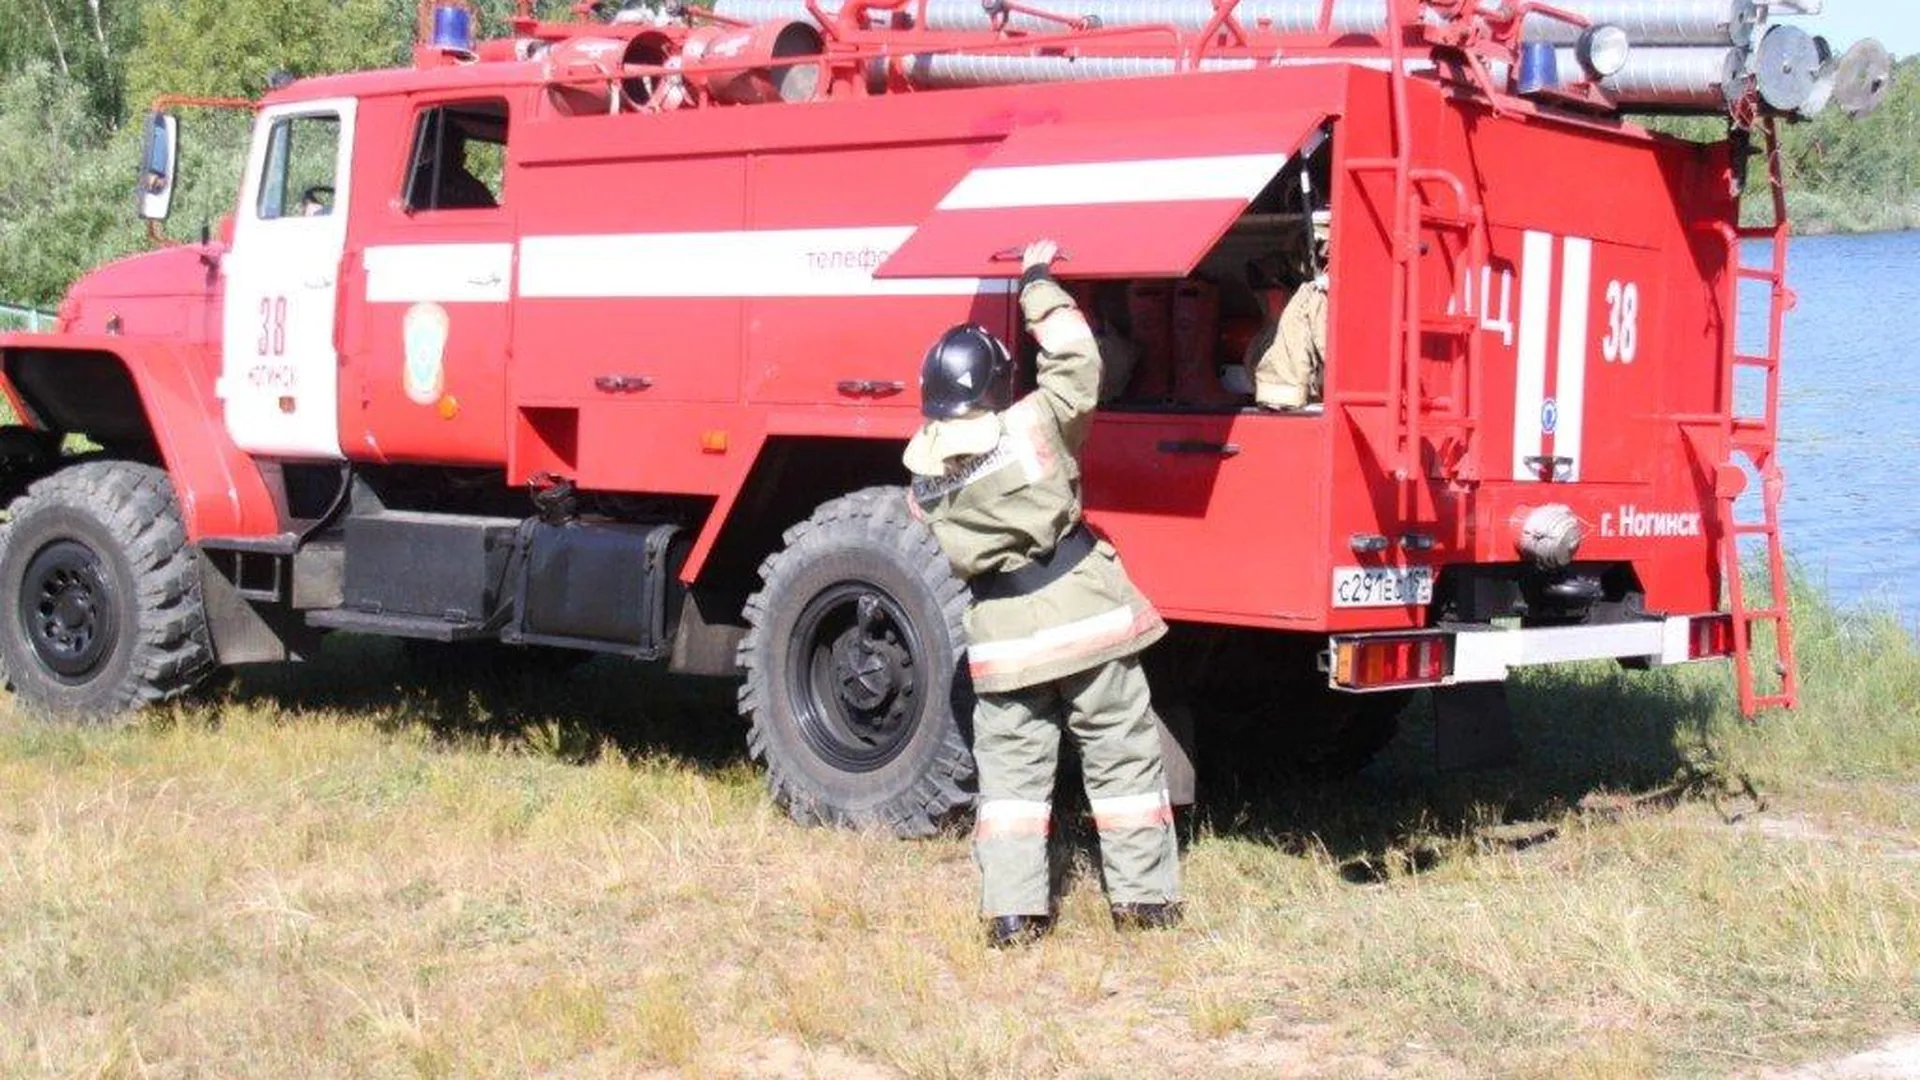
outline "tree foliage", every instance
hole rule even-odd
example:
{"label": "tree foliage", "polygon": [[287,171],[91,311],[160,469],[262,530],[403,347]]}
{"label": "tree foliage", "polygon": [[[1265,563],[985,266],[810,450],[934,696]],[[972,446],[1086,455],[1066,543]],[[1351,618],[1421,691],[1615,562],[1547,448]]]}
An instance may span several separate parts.
{"label": "tree foliage", "polygon": [[1894,83],[1883,106],[1871,115],[1855,121],[1832,109],[1813,123],[1793,126],[1786,134],[1790,188],[1806,195],[1815,208],[1827,202],[1830,211],[1849,209],[1856,219],[1829,222],[1839,228],[1871,227],[1877,216],[1892,212],[1905,219],[1884,224],[1920,225],[1913,215],[1920,212],[1915,199],[1920,196],[1920,58],[1909,58],[1897,66]]}
{"label": "tree foliage", "polygon": [[[1812,121],[1784,123],[1779,128],[1792,217],[1797,229],[1804,232],[1855,231],[1920,227],[1920,56],[1899,62],[1884,104],[1875,112],[1857,120],[1832,107]],[[1649,123],[1660,131],[1699,141],[1711,141],[1725,137],[1725,122],[1705,117],[1655,118]],[[1771,212],[1763,159],[1754,159],[1745,213],[1750,223],[1766,220]]]}
{"label": "tree foliage", "polygon": [[0,71],[9,74],[44,65],[56,79],[80,92],[88,113],[109,125],[123,113],[127,56],[136,49],[139,39],[138,17],[131,0],[0,0]]}

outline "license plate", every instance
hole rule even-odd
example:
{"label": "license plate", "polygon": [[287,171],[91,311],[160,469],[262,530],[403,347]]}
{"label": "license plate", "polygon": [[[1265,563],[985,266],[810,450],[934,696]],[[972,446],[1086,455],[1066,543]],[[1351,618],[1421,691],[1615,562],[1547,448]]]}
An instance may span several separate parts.
{"label": "license plate", "polygon": [[1333,607],[1338,608],[1373,608],[1431,604],[1433,597],[1434,573],[1431,567],[1412,568],[1343,568],[1335,570],[1333,580]]}

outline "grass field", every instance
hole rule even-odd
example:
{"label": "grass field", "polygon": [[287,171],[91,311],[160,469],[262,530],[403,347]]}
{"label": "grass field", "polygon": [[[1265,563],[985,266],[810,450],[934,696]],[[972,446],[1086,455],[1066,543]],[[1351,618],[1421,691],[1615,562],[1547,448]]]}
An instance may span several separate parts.
{"label": "grass field", "polygon": [[[1189,927],[1175,933],[1119,938],[1107,926],[1083,823],[1061,838],[1073,861],[1061,932],[1029,953],[985,952],[973,912],[975,875],[963,837],[916,843],[795,827],[769,805],[742,753],[727,683],[676,683],[606,660],[560,676],[502,675],[477,686],[411,671],[390,644],[342,639],[316,664],[246,675],[217,703],[185,707],[120,730],[75,730],[0,719],[0,1068],[7,1077],[910,1076],[1755,1076],[1920,1027],[1920,649],[1889,620],[1845,616],[1801,598],[1805,709],[1749,729],[1732,718],[1724,669],[1632,675],[1589,669],[1533,676],[1513,689],[1527,748],[1521,768],[1463,777],[1434,775],[1417,718],[1387,757],[1347,784],[1215,792],[1191,822]],[[1709,798],[1746,775],[1765,799]]]}

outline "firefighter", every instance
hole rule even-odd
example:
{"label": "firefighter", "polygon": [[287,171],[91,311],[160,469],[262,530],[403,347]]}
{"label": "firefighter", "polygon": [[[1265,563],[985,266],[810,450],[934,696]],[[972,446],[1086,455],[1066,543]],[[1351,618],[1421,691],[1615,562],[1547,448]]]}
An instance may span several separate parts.
{"label": "firefighter", "polygon": [[903,458],[915,477],[909,497],[912,513],[928,524],[956,572],[969,583],[969,669],[977,697],[973,736],[981,790],[974,838],[989,944],[1001,948],[1035,941],[1052,927],[1047,846],[1059,743],[1063,729],[1080,749],[1114,924],[1121,929],[1172,927],[1180,920],[1178,854],[1156,720],[1138,654],[1166,632],[1162,618],[1130,581],[1112,548],[1083,524],[1077,453],[1086,438],[1100,390],[1101,364],[1087,320],[1049,272],[1058,246],[1043,239],[1026,248],[1019,301],[1040,356],[1036,391],[1013,401],[1014,363],[1006,345],[980,326],[957,326],[942,336],[926,355],[920,382],[924,423]]}
{"label": "firefighter", "polygon": [[1300,411],[1322,403],[1325,353],[1327,348],[1328,280],[1325,269],[1330,217],[1322,211],[1313,214],[1313,254],[1309,267],[1310,275],[1288,300],[1277,321],[1270,323],[1249,349],[1250,366],[1257,406],[1274,411]]}

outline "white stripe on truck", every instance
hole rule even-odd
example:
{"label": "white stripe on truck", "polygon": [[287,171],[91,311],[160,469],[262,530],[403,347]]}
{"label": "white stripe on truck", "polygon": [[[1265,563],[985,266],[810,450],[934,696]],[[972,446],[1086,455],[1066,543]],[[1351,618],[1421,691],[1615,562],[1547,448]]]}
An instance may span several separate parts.
{"label": "white stripe on truck", "polygon": [[1572,465],[1558,479],[1568,482],[1580,481],[1584,430],[1584,395],[1589,341],[1593,251],[1593,240],[1569,236],[1564,242],[1563,270],[1560,285],[1560,320],[1555,393],[1558,423],[1554,436],[1554,456],[1572,459]]}
{"label": "white stripe on truck", "polygon": [[964,177],[938,204],[937,210],[1001,209],[1005,208],[1254,199],[1285,163],[1289,155],[1265,153],[1160,159],[977,168]]}
{"label": "white stripe on truck", "polygon": [[522,239],[518,294],[527,299],[622,298],[733,298],[947,296],[1009,293],[1014,283],[1001,279],[937,278],[874,279],[873,272],[914,232],[914,226],[546,236],[530,236]]}
{"label": "white stripe on truck", "polygon": [[1526,461],[1544,453],[1544,429],[1542,415],[1546,399],[1546,363],[1555,241],[1547,232],[1525,232],[1521,264],[1522,281],[1519,316],[1513,445],[1512,478],[1517,481],[1539,481],[1547,472],[1537,464]]}
{"label": "white stripe on truck", "polygon": [[1007,295],[1014,290],[1011,280],[966,278],[874,279],[873,273],[914,231],[914,225],[810,229],[527,236],[520,243],[517,294],[514,288],[513,244],[500,243],[389,245],[368,248],[365,254],[368,303],[503,303],[515,295],[529,299],[760,298]]}
{"label": "white stripe on truck", "polygon": [[505,303],[510,298],[513,252],[512,243],[474,243],[370,246],[362,256],[366,273],[366,300],[370,303]]}

